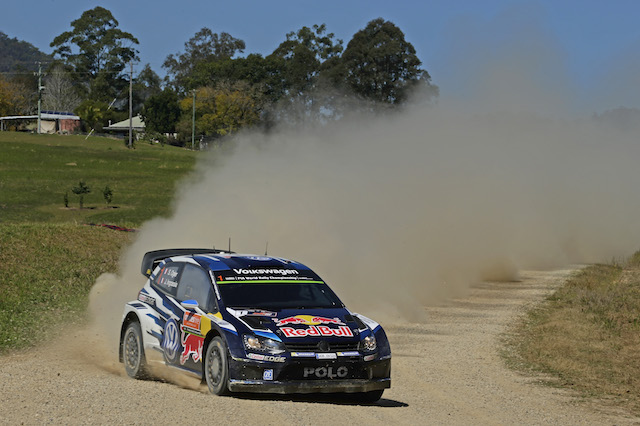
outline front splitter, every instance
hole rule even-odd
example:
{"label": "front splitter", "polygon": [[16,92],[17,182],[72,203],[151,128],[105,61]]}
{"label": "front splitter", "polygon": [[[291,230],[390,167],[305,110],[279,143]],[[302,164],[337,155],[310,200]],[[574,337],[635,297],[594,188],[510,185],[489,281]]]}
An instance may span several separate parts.
{"label": "front splitter", "polygon": [[230,379],[228,386],[230,391],[236,392],[277,393],[281,394],[296,393],[352,393],[367,392],[390,388],[391,384],[391,378],[388,378],[371,380],[359,379],[339,381],[335,380],[317,380],[284,382],[255,380],[238,380]]}

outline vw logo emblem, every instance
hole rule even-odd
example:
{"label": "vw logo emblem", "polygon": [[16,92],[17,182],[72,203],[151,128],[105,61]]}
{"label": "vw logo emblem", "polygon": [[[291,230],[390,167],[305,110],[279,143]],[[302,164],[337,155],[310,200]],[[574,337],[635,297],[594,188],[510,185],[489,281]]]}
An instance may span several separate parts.
{"label": "vw logo emblem", "polygon": [[172,319],[167,321],[165,326],[163,340],[161,345],[164,351],[165,358],[168,362],[173,363],[176,361],[180,347],[180,340],[177,323]]}

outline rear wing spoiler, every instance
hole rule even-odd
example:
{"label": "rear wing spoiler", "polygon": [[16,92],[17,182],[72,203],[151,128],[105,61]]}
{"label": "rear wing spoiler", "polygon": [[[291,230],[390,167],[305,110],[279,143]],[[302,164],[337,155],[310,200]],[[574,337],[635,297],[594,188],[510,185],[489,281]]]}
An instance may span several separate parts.
{"label": "rear wing spoiler", "polygon": [[151,274],[160,263],[167,258],[184,255],[207,254],[218,254],[222,253],[229,254],[233,254],[234,252],[225,250],[198,248],[176,248],[172,249],[165,249],[146,252],[141,263],[141,273],[148,278]]}

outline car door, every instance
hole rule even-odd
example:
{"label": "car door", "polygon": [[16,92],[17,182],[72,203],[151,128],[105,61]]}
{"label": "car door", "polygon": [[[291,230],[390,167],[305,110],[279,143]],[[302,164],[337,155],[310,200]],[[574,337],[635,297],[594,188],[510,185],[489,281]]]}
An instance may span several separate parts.
{"label": "car door", "polygon": [[198,266],[190,263],[185,263],[180,275],[176,295],[176,299],[185,310],[179,323],[180,345],[181,350],[180,355],[175,357],[173,361],[179,367],[198,372],[202,372],[202,356],[204,340],[207,334],[211,329],[211,320],[204,313],[217,313],[217,308],[210,276],[205,270]]}

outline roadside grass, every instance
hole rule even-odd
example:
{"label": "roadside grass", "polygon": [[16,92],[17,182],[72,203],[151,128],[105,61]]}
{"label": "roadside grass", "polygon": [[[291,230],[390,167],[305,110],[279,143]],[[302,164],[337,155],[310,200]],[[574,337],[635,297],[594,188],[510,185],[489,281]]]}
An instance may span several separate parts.
{"label": "roadside grass", "polygon": [[64,324],[81,325],[87,320],[86,310],[89,292],[99,274],[117,271],[117,262],[121,249],[133,238],[130,233],[97,227],[67,224],[0,224],[0,311],[0,353],[23,349],[55,336],[59,326]]}
{"label": "roadside grass", "polygon": [[517,370],[533,374],[542,373],[545,377],[544,381],[550,385],[572,389],[582,396],[600,398],[625,408],[636,415],[640,413],[640,251],[625,262],[590,266],[579,272],[542,303],[532,309],[505,334],[503,355],[508,365]]}
{"label": "roadside grass", "polygon": [[[153,217],[168,215],[177,181],[193,169],[197,153],[192,151],[167,145],[161,146],[138,141],[134,150],[127,149],[122,141],[100,137],[68,136],[31,134],[18,132],[0,132],[0,223],[46,222],[51,223],[107,223],[133,227]],[[81,179],[91,188],[91,193],[84,195],[84,209],[79,209],[79,197],[72,192],[72,188],[77,185]],[[105,203],[102,190],[108,185],[113,192],[113,200],[110,206]],[[64,205],[64,193],[68,194],[68,209]]]}

